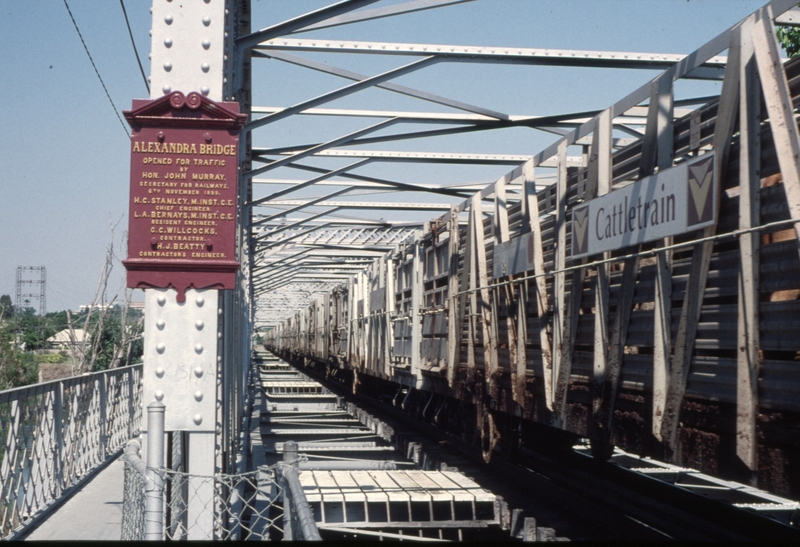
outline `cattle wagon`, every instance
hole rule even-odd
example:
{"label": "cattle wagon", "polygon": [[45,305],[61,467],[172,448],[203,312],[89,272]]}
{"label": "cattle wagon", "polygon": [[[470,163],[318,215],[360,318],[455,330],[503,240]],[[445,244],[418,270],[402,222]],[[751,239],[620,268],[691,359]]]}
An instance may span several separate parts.
{"label": "cattle wagon", "polygon": [[[766,7],[461,204],[435,220],[364,270],[267,334],[265,347],[289,360],[324,369],[326,373],[389,394],[396,405],[415,406],[420,415],[482,444],[487,460],[497,453],[511,453],[525,435],[550,430],[591,440],[595,456],[607,456],[613,446],[758,485],[779,494],[800,497],[800,257],[797,234],[800,220],[800,146],[795,109],[800,102],[800,59],[782,64]],[[687,106],[674,99],[673,85],[727,48],[720,96]],[[614,128],[613,118],[636,111],[646,118],[644,135],[625,141]],[[645,229],[689,210],[685,231],[636,239]],[[541,172],[553,173],[553,183],[542,184]],[[672,115],[678,107],[690,107],[684,117]],[[580,162],[566,152],[580,149]],[[618,237],[622,245],[602,247]],[[611,206],[628,191],[630,199]]]}

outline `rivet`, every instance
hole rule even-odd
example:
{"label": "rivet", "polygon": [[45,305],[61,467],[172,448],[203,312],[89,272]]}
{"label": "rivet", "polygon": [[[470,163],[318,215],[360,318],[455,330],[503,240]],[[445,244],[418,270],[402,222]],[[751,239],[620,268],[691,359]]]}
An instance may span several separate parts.
{"label": "rivet", "polygon": [[157,401],[161,401],[164,397],[164,392],[159,390],[154,393],[155,398]]}
{"label": "rivet", "polygon": [[167,72],[171,71],[172,67],[172,63],[168,61],[164,63],[163,67]]}
{"label": "rivet", "polygon": [[202,307],[203,306],[205,301],[203,297],[202,296],[198,296],[196,299],[196,303],[198,307]]}
{"label": "rivet", "polygon": [[197,320],[195,323],[195,325],[198,330],[202,330],[204,327],[204,322],[201,320]]}
{"label": "rivet", "polygon": [[164,42],[165,47],[170,48],[173,44],[173,40],[170,38],[166,38],[165,37]]}
{"label": "rivet", "polygon": [[202,422],[202,416],[199,414],[195,414],[193,418],[193,420],[196,425],[200,425]]}
{"label": "rivet", "polygon": [[210,17],[206,16],[204,17],[203,17],[202,21],[205,26],[209,26],[211,22],[211,21]]}
{"label": "rivet", "polygon": [[224,34],[224,38],[228,38],[229,34],[228,36],[228,32],[225,32]]}
{"label": "rivet", "polygon": [[227,83],[227,78],[223,78],[223,83]]}
{"label": "rivet", "polygon": [[166,302],[166,300],[165,296],[161,295],[160,294],[157,298],[157,302],[160,306],[164,306]]}
{"label": "rivet", "polygon": [[225,54],[223,58],[226,62],[228,60],[228,56],[226,55]]}
{"label": "rivet", "polygon": [[207,50],[209,49],[211,44],[209,40],[203,40],[202,45],[203,48]]}
{"label": "rivet", "polygon": [[222,333],[220,332],[218,332],[217,337],[218,339],[222,339]]}
{"label": "rivet", "polygon": [[198,402],[203,400],[203,393],[199,390],[194,393],[194,397]]}
{"label": "rivet", "polygon": [[159,330],[163,330],[165,326],[165,322],[163,319],[159,319],[156,323],[156,325]]}
{"label": "rivet", "polygon": [[141,409],[143,409],[143,404],[141,401],[138,406]]}
{"label": "rivet", "polygon": [[161,343],[157,345],[156,349],[159,354],[163,354],[165,350],[165,344]]}
{"label": "rivet", "polygon": [[167,85],[164,85],[162,88],[163,93],[165,94],[169,94],[171,91],[171,86]]}
{"label": "rivet", "polygon": [[199,354],[203,352],[204,348],[202,344],[197,344],[195,347],[195,352]]}
{"label": "rivet", "polygon": [[148,34],[152,37],[152,30],[150,30]]}
{"label": "rivet", "polygon": [[198,366],[198,367],[195,368],[194,371],[195,376],[199,378],[203,376],[204,371],[203,368]]}
{"label": "rivet", "polygon": [[210,65],[207,63],[203,63],[201,66],[201,70],[206,73],[210,70]]}
{"label": "rivet", "polygon": [[171,25],[173,21],[173,17],[171,14],[167,14],[164,19],[166,23],[166,24]]}
{"label": "rivet", "polygon": [[220,356],[217,357],[217,362],[220,363],[222,362],[222,357]]}
{"label": "rivet", "polygon": [[165,372],[165,371],[163,367],[158,367],[155,369],[155,373],[158,378],[162,378]]}
{"label": "rivet", "polygon": [[201,93],[204,95],[208,95],[210,91],[209,87],[207,86],[202,86],[201,89]]}

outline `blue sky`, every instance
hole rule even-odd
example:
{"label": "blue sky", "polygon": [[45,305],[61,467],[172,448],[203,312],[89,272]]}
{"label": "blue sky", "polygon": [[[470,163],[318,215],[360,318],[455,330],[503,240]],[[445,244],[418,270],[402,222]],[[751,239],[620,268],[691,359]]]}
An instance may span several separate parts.
{"label": "blue sky", "polygon": [[[127,226],[129,141],[93,70],[62,0],[0,0],[0,91],[5,107],[0,134],[0,294],[15,294],[16,266],[47,266],[47,311],[74,308],[92,300],[111,235],[111,225],[119,223],[116,229],[118,256],[125,258],[120,239]],[[753,0],[479,0],[466,4],[362,24],[324,30],[307,35],[331,39],[469,45],[689,53],[763,4]],[[456,64],[441,64],[397,80],[402,84],[513,114],[541,115],[606,107],[653,77],[652,71],[582,69]],[[117,0],[67,0],[117,110],[130,108],[131,100],[147,96]],[[267,106],[287,106],[343,85],[341,80],[272,61],[254,62],[254,103]],[[556,139],[526,128],[394,145],[399,150],[534,154]],[[372,167],[368,174],[391,174],[397,180],[466,182],[496,178],[511,168],[418,167],[397,164]],[[257,146],[311,142],[364,126],[364,121],[328,126],[304,119],[282,122],[254,136]],[[260,28],[330,3],[310,0],[253,0],[253,26]],[[330,107],[449,111],[378,90],[333,102]],[[310,57],[371,75],[412,60],[405,57],[318,55]],[[125,0],[134,36],[147,74],[151,0]],[[684,83],[676,89],[679,97],[704,93],[708,88]],[[124,271],[118,262],[110,286],[115,292]],[[275,173],[276,177],[297,178],[297,172]]]}

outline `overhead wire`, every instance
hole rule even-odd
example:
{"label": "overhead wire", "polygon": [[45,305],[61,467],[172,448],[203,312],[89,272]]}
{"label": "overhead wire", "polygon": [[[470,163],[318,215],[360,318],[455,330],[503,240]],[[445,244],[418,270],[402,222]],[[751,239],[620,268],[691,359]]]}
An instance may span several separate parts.
{"label": "overhead wire", "polygon": [[110,103],[127,137],[130,138],[127,127],[121,117],[119,111],[114,103],[102,78],[91,55],[67,2],[67,0],[63,1],[70,17],[86,53]]}
{"label": "overhead wire", "polygon": [[126,24],[129,34],[131,42],[140,71],[146,88],[149,96],[150,92],[150,87],[141,62],[132,32],[129,20],[126,9],[124,4],[124,0],[120,0],[120,3],[125,20]]}

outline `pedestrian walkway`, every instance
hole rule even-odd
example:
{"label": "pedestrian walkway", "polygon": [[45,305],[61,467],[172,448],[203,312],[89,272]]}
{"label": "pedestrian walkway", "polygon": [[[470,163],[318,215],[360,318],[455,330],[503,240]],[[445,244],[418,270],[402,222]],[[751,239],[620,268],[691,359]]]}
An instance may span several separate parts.
{"label": "pedestrian walkway", "polygon": [[39,541],[60,540],[120,540],[121,532],[124,480],[124,460],[119,457],[101,471],[27,536],[23,540]]}

